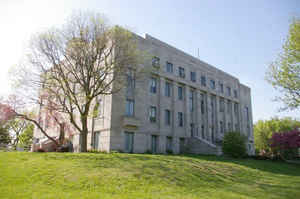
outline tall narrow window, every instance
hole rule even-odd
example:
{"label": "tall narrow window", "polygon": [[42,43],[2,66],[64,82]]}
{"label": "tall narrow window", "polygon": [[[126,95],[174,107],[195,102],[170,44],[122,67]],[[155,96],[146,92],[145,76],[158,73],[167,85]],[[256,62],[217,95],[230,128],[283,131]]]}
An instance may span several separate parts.
{"label": "tall narrow window", "polygon": [[169,126],[170,124],[171,126],[171,114],[170,110],[166,109],[165,112],[165,124]]}
{"label": "tall narrow window", "polygon": [[225,106],[224,99],[222,98],[220,98],[220,112],[224,112]]}
{"label": "tall narrow window", "polygon": [[237,90],[234,90],[234,97],[237,98],[238,98],[238,95]]}
{"label": "tall narrow window", "polygon": [[126,111],[125,112],[127,116],[134,116],[134,100],[128,99],[126,101]]}
{"label": "tall narrow window", "polygon": [[211,89],[215,89],[215,80],[210,80],[210,87]]}
{"label": "tall narrow window", "polygon": [[205,95],[201,94],[201,114],[204,114],[205,113],[204,104],[204,96]]}
{"label": "tall narrow window", "polygon": [[183,87],[182,86],[178,86],[178,98],[179,100],[183,100]]}
{"label": "tall narrow window", "polygon": [[192,113],[194,110],[194,99],[195,91],[194,90],[190,90],[189,102],[190,110]]}
{"label": "tall narrow window", "polygon": [[205,76],[201,76],[201,86],[206,86],[206,77]]}
{"label": "tall narrow window", "polygon": [[194,123],[191,123],[190,126],[191,133],[191,137],[195,137],[196,136],[195,132],[196,134],[195,129],[194,125],[195,127]]}
{"label": "tall narrow window", "polygon": [[184,78],[185,78],[185,71],[183,67],[179,67],[179,77]]}
{"label": "tall narrow window", "polygon": [[166,82],[165,85],[165,95],[166,97],[170,97],[171,95],[171,83],[170,82]]}
{"label": "tall narrow window", "polygon": [[205,130],[204,125],[201,125],[201,135],[204,140],[205,137]]}
{"label": "tall narrow window", "polygon": [[232,113],[232,104],[230,100],[228,100],[227,105],[227,113],[230,114]]}
{"label": "tall narrow window", "polygon": [[151,149],[152,153],[157,153],[158,152],[157,147],[158,149],[158,136],[154,135],[152,135],[151,138]]}
{"label": "tall narrow window", "polygon": [[154,123],[155,121],[156,123],[156,107],[155,106],[151,106],[150,109],[149,114],[149,118],[150,122]]}
{"label": "tall narrow window", "polygon": [[249,110],[247,106],[245,108],[245,112],[246,120],[249,121]]}
{"label": "tall narrow window", "polygon": [[152,93],[156,93],[157,91],[157,79],[153,77],[151,77],[150,82],[150,92]]}
{"label": "tall narrow window", "polygon": [[192,82],[196,82],[196,72],[190,72],[190,78]]}
{"label": "tall narrow window", "polygon": [[238,115],[238,104],[236,103],[234,103],[234,111],[235,115]]}
{"label": "tall narrow window", "polygon": [[179,127],[183,127],[183,113],[182,112],[178,112],[178,125]]}
{"label": "tall narrow window", "polygon": [[170,152],[172,152],[172,147],[173,149],[172,144],[172,137],[167,137],[166,142],[166,149],[167,153]]}
{"label": "tall narrow window", "polygon": [[224,132],[224,126],[223,121],[220,121],[220,133],[223,134]]}
{"label": "tall narrow window", "polygon": [[173,64],[169,62],[166,62],[166,71],[169,73],[173,73]]}
{"label": "tall narrow window", "polygon": [[130,132],[125,132],[125,151],[131,153],[133,152],[134,137],[134,133]]}
{"label": "tall narrow window", "polygon": [[232,131],[232,126],[231,122],[228,122],[228,131]]}
{"label": "tall narrow window", "polygon": [[231,96],[231,87],[227,87],[227,96]]}
{"label": "tall narrow window", "polygon": [[223,83],[220,82],[219,85],[220,89],[220,93],[224,93],[224,87]]}
{"label": "tall narrow window", "polygon": [[135,87],[135,75],[133,70],[129,70],[127,73],[127,89],[134,89]]}

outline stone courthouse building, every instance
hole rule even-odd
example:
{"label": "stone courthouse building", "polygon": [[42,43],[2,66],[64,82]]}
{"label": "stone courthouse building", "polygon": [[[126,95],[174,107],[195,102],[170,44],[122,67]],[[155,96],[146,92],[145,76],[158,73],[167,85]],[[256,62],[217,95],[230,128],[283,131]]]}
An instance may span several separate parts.
{"label": "stone courthouse building", "polygon": [[[155,68],[146,77],[140,80],[128,75],[128,86],[120,92],[109,96],[103,96],[98,99],[100,104],[99,116],[90,123],[92,131],[88,136],[88,148],[103,151],[118,151],[138,153],[150,152],[155,153],[177,153],[222,154],[220,144],[224,135],[229,131],[238,131],[247,136],[247,148],[249,154],[254,154],[254,144],[252,115],[251,92],[250,88],[240,83],[239,79],[175,48],[146,34],[144,38],[136,35],[139,49],[151,55],[152,59],[147,66],[140,66]],[[75,134],[72,138],[75,151],[79,149],[79,134]]]}

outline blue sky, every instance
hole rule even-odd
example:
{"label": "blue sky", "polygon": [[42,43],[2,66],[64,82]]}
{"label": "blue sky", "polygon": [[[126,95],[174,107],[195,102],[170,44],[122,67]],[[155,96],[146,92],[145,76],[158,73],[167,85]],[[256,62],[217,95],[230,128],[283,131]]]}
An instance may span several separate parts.
{"label": "blue sky", "polygon": [[299,111],[279,113],[278,108],[282,105],[272,100],[278,93],[264,80],[265,72],[269,64],[276,59],[288,32],[289,25],[293,17],[300,17],[300,1],[294,0],[253,0],[249,1],[211,0],[191,0],[187,1],[179,0],[154,0],[150,1],[132,0],[88,0],[84,1],[74,0],[65,1],[61,0],[25,0],[1,0],[0,5],[0,22],[1,26],[0,39],[0,53],[2,58],[0,70],[0,94],[8,94],[10,90],[6,83],[8,79],[7,74],[9,67],[15,65],[25,52],[26,42],[32,33],[63,22],[66,17],[74,10],[88,10],[103,13],[110,19],[113,24],[119,24],[128,28],[139,34],[147,33],[196,57],[198,48],[200,59],[239,78],[241,82],[252,88],[252,101],[254,122],[260,119],[267,119],[276,115],[298,117]]}

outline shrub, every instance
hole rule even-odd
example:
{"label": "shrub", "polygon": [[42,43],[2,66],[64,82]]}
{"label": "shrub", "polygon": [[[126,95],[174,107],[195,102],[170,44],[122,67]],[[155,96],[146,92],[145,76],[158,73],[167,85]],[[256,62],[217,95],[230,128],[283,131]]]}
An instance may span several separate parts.
{"label": "shrub", "polygon": [[238,132],[229,132],[225,134],[222,145],[223,153],[232,157],[237,158],[245,157],[247,155],[246,150],[246,137]]}

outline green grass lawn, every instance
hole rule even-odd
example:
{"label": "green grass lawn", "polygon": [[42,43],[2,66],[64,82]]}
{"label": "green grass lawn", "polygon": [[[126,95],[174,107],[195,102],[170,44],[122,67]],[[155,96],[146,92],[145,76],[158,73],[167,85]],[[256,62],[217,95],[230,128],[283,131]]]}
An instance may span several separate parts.
{"label": "green grass lawn", "polygon": [[295,199],[300,198],[300,166],[279,162],[253,160],[249,159],[235,160],[223,157],[187,155],[188,156],[166,155],[122,154],[117,153],[107,154],[34,153],[0,152],[0,198],[22,199],[29,198],[43,199],[47,198],[51,199],[68,198],[72,199],[79,198],[87,198],[104,199],[108,198],[125,199],[142,199],[146,198],[157,199],[172,199],[227,198],[276,198],[281,199],[286,198]]}

